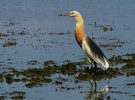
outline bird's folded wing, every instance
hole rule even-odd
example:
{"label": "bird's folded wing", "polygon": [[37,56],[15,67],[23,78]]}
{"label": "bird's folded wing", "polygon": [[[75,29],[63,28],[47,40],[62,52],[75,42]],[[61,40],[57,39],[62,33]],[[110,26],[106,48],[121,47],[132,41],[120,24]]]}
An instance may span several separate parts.
{"label": "bird's folded wing", "polygon": [[91,61],[95,61],[96,63],[101,64],[106,68],[110,67],[109,66],[109,62],[101,50],[96,44],[93,40],[88,37],[84,37],[86,38],[83,38],[82,44],[82,48],[85,53],[89,58]]}

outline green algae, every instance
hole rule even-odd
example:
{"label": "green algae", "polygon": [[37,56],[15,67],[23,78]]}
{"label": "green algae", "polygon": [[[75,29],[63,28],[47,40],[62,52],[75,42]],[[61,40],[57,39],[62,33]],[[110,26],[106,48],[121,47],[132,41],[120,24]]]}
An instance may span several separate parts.
{"label": "green algae", "polygon": [[106,40],[108,39],[109,40],[109,43],[106,43],[100,44],[100,47],[106,48],[108,50],[112,50],[116,48],[122,47],[123,45],[127,43],[127,41],[121,41],[117,38],[113,37],[115,38],[109,38],[106,39],[105,37]]}
{"label": "green algae", "polygon": [[3,44],[3,47],[16,46],[17,44],[17,42],[16,41],[12,42],[13,41],[8,41],[8,42]]}
{"label": "green algae", "polygon": [[[86,66],[86,61],[84,60],[80,61],[82,62],[78,62],[64,61],[65,62],[61,65],[58,65],[55,61],[51,60],[47,61],[44,62],[43,67],[37,68],[30,68],[26,69],[18,70],[13,67],[11,67],[6,71],[0,74],[0,80],[2,83],[5,79],[8,84],[11,84],[15,82],[21,82],[25,83],[25,86],[29,88],[37,87],[38,86],[42,86],[43,84],[47,84],[51,83],[57,85],[61,85],[65,82],[71,81],[71,80],[67,78],[63,78],[62,75],[66,75],[70,76],[75,80],[72,82],[79,83],[77,82],[92,80],[99,81],[103,79],[108,79],[115,78],[118,76],[126,74],[128,77],[131,76],[135,76],[135,72],[134,68],[135,64],[134,62],[135,58],[135,54],[124,54],[126,55],[118,56],[113,56],[109,59],[111,66],[114,66],[118,64],[125,64],[120,68],[112,68],[112,67],[105,70],[104,70],[101,68],[93,69],[95,68],[89,68],[87,64]],[[26,63],[32,65],[34,65],[35,66],[40,63],[40,62],[36,60],[32,60]],[[54,77],[51,76],[58,74],[59,74],[59,77],[52,78]]]}
{"label": "green algae", "polygon": [[121,68],[121,69],[125,74],[126,72],[126,76],[130,77],[128,76],[135,76],[135,54],[133,53],[130,54],[128,53],[123,55],[119,56],[121,55],[117,56],[113,56],[108,60],[112,63],[110,64],[113,65],[113,66],[119,64],[124,64]]}
{"label": "green algae", "polygon": [[[75,83],[77,83],[83,81],[94,80],[98,81],[102,79],[109,79],[114,78],[120,75],[124,75],[120,72],[120,69],[116,68],[109,68],[106,70],[100,69],[102,68],[97,68],[96,70],[92,69],[90,69],[87,67],[83,68],[82,65],[85,62],[74,62],[66,61],[66,63],[61,65],[57,65],[54,61],[50,60],[51,61],[45,61],[42,68],[32,68],[24,69],[20,71],[16,69],[11,67],[8,72],[4,72],[4,73],[0,75],[0,79],[1,81],[6,80],[7,83],[10,84],[14,83],[15,82],[21,82],[25,83],[25,86],[29,88],[38,87],[36,86],[41,86],[46,83],[51,83],[57,85],[62,85],[64,82],[71,81],[70,79],[61,77],[61,75],[65,75],[72,76],[72,79],[73,77]],[[38,61],[30,61],[29,64],[35,65]],[[56,74],[59,74],[59,77],[53,78],[51,77]]]}
{"label": "green algae", "polygon": [[37,60],[30,60],[32,61],[28,61],[27,64],[30,65],[35,65],[39,63]]}
{"label": "green algae", "polygon": [[9,36],[7,34],[0,33],[0,37],[2,37]]}
{"label": "green algae", "polygon": [[[10,95],[10,99],[15,100],[21,100],[25,99],[25,97],[26,93],[21,91],[14,91],[7,93],[7,92],[2,95]],[[0,100],[5,100],[6,98],[6,96],[0,96]]]}
{"label": "green algae", "polygon": [[97,68],[97,69],[92,70],[94,69],[87,69],[86,73],[80,73],[76,78],[83,81],[92,80],[97,80],[98,81],[102,79],[107,79],[108,78],[109,79],[114,78],[120,75],[123,75],[118,68],[109,68],[106,70],[102,70],[101,68]]}
{"label": "green algae", "polygon": [[[86,61],[86,59],[83,59],[79,62],[74,62],[67,60],[64,61],[63,64],[60,65],[56,63],[56,62],[52,60],[44,61],[44,62],[41,67],[34,68],[41,63],[40,62],[40,61],[35,60],[31,60],[25,63],[28,65],[31,65],[35,67],[31,68],[18,70],[14,68],[16,67],[11,67],[7,70],[9,71],[5,71],[0,74],[0,80],[1,82],[5,81],[9,85],[14,83],[22,82],[26,88],[42,87],[43,85],[48,84],[53,84],[57,86],[55,89],[56,92],[60,90],[69,90],[80,89],[81,87],[80,85],[75,87],[71,87],[65,86],[63,85],[67,82],[73,82],[76,84],[80,83],[84,81],[89,81],[93,80],[95,84],[97,82],[95,81],[100,81],[103,79],[110,79],[115,78],[122,75],[126,75],[127,77],[131,76],[135,76],[134,63],[135,58],[135,54],[134,53],[132,54],[127,54],[116,56],[115,55],[110,58],[109,57],[110,65],[111,67],[105,70],[104,70],[101,68],[93,69],[95,68],[89,68],[89,66]],[[26,93],[22,91],[14,91],[10,93],[9,94],[11,99],[24,99]],[[117,64],[121,64],[121,68],[115,68],[115,65],[119,65]],[[134,81],[133,83],[128,83],[125,85],[130,86],[134,85]],[[2,99],[6,98],[7,97],[1,96],[0,97]],[[8,59],[8,61],[12,62],[12,59]],[[65,76],[70,76],[70,78],[68,77],[62,77]],[[113,67],[114,65],[114,69]]]}

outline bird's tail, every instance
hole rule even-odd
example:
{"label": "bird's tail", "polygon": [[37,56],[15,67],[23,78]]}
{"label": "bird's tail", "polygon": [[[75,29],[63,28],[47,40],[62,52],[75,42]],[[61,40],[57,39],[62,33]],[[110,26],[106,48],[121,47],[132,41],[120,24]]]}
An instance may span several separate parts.
{"label": "bird's tail", "polygon": [[103,62],[101,63],[103,67],[104,66],[105,68],[109,68],[109,62],[107,58],[103,57]]}

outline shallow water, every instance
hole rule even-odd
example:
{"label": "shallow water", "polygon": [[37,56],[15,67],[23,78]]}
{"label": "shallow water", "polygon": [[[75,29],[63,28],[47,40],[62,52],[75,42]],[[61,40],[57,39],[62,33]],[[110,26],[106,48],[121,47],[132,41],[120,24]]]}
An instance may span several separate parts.
{"label": "shallow water", "polygon": [[[30,1],[22,0],[20,1],[16,0],[12,1],[8,0],[1,0],[0,7],[1,7],[0,12],[0,32],[3,36],[0,36],[0,67],[1,71],[0,76],[0,99],[22,99],[31,100],[36,99],[47,100],[51,100],[55,97],[55,100],[59,100],[63,99],[68,100],[96,100],[93,98],[99,98],[104,100],[108,99],[109,100],[135,100],[135,82],[134,75],[135,77],[134,65],[134,56],[125,56],[125,54],[134,54],[135,50],[135,42],[134,35],[135,27],[134,23],[135,11],[134,0],[127,1],[127,0],[112,1],[104,0],[100,1],[96,0],[93,1],[89,0],[82,1],[80,0],[76,2],[76,0],[69,1],[59,0],[59,2],[46,0],[28,0]],[[88,80],[79,80],[75,78],[81,73],[86,73],[84,72],[84,67],[90,66],[86,59],[86,57],[76,42],[73,34],[75,22],[73,18],[67,17],[59,17],[58,14],[62,13],[66,13],[73,10],[77,10],[81,13],[85,21],[85,31],[101,48],[105,54],[110,60],[111,68],[119,68],[119,71],[124,75],[115,75],[110,78],[97,79],[97,87],[95,93],[95,88],[91,86]],[[48,66],[52,68],[49,73],[40,73],[40,71],[42,72],[46,66]],[[68,64],[71,68],[66,72],[61,65]],[[116,57],[118,56],[122,57],[122,62],[115,58],[114,57],[115,61],[110,59],[115,56]],[[127,64],[128,69],[120,70]],[[62,67],[60,69],[58,68],[56,72],[54,66]],[[100,64],[98,67],[104,68]],[[74,66],[78,67],[74,70]],[[45,65],[49,62],[50,65]],[[106,28],[109,30],[102,30]],[[131,68],[132,73],[129,72]],[[73,72],[71,71],[73,66]],[[35,74],[40,76],[35,76],[34,72]],[[81,64],[77,64],[80,62]],[[33,68],[37,68],[36,70]],[[83,72],[79,72],[79,70]]]}

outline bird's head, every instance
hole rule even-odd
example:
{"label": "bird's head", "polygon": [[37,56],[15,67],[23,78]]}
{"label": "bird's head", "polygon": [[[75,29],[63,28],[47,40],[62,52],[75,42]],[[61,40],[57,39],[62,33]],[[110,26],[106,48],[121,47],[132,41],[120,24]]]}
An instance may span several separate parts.
{"label": "bird's head", "polygon": [[81,14],[77,11],[71,11],[71,12],[63,14],[59,14],[59,16],[65,16],[76,17],[80,15]]}

